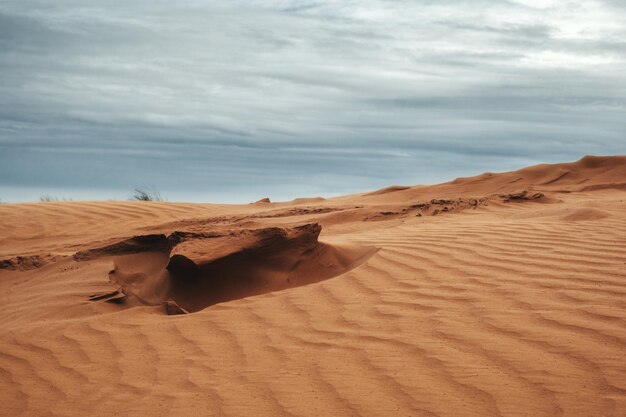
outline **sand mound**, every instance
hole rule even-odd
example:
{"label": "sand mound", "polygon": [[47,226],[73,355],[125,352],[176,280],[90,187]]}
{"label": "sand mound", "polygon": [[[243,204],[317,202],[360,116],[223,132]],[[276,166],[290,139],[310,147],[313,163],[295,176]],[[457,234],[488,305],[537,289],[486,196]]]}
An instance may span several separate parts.
{"label": "sand mound", "polygon": [[121,287],[121,291],[128,296],[127,301],[129,305],[157,305],[172,300],[167,310],[174,310],[172,302],[188,311],[197,311],[214,304],[254,295],[300,286],[327,279],[352,269],[373,253],[373,249],[360,247],[336,247],[317,241],[322,228],[316,223],[292,228],[268,228],[256,230],[242,230],[229,235],[191,233],[178,231],[167,236],[163,234],[138,236],[103,247],[80,252],[75,255],[76,260],[94,259],[104,256],[115,256],[115,269],[109,273],[110,282]]}
{"label": "sand mound", "polygon": [[305,204],[318,203],[326,201],[326,199],[322,197],[311,197],[307,198],[296,198],[290,202],[293,204]]}
{"label": "sand mound", "polygon": [[595,169],[602,168],[618,168],[623,169],[626,164],[626,156],[600,156],[586,155],[574,164],[578,165],[582,167]]}
{"label": "sand mound", "polygon": [[590,221],[604,219],[610,217],[610,213],[605,211],[591,208],[583,208],[576,210],[572,213],[562,217],[562,220],[569,221]]}
{"label": "sand mound", "polygon": [[410,189],[412,187],[406,186],[402,186],[394,185],[396,186],[391,186],[372,192],[364,194],[364,196],[371,196],[382,195],[399,191]]}

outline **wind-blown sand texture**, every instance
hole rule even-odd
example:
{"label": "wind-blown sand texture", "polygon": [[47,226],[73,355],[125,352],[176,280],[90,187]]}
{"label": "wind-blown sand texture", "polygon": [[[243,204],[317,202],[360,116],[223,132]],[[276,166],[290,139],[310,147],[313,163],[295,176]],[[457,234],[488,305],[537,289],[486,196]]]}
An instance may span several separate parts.
{"label": "wind-blown sand texture", "polygon": [[[293,202],[224,205],[135,202],[79,202],[0,205],[0,416],[195,416],[626,416],[626,157],[586,157],[576,163],[537,166],[510,173],[486,174],[434,186],[392,187],[376,192],[330,199],[300,199]],[[172,298],[170,311],[192,313],[168,316],[162,303]],[[124,292],[105,296],[121,286]]]}

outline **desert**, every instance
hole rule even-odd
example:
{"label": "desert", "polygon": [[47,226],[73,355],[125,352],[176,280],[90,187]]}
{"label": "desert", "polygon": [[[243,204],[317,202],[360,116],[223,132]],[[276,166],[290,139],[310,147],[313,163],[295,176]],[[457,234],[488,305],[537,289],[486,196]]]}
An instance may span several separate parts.
{"label": "desert", "polygon": [[393,186],[377,191],[330,198],[303,198],[287,202],[265,201],[238,205],[126,201],[18,203],[0,204],[0,393],[1,416],[97,416],[130,415],[173,416],[624,416],[626,405],[626,156],[587,156],[575,162],[534,166],[510,172],[484,174],[429,186]]}

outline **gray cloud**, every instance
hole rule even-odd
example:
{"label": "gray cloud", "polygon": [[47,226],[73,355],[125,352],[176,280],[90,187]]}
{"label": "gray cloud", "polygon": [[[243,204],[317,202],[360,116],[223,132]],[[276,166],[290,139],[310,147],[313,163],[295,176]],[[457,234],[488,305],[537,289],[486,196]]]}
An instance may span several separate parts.
{"label": "gray cloud", "polygon": [[575,159],[584,154],[624,153],[626,142],[626,11],[618,1],[456,0],[414,2],[373,0],[334,2],[329,1],[135,2],[110,1],[104,2],[5,0],[0,8],[0,195],[5,200],[29,199],[50,190],[88,198],[122,198],[137,184],[152,184],[174,199],[244,201],[266,195],[282,199],[315,194],[328,195],[366,190],[395,183],[428,183],[490,170],[513,169],[527,164]]}

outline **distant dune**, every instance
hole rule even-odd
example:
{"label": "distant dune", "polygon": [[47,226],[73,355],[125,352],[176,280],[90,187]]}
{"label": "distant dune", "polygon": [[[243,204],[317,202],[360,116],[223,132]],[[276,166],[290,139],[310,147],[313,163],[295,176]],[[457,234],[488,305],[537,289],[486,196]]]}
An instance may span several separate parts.
{"label": "distant dune", "polygon": [[334,198],[304,198],[276,204],[267,199],[244,205],[185,204],[158,202],[59,202],[0,205],[0,293],[3,316],[0,326],[0,416],[109,416],[114,415],[161,416],[626,416],[626,156],[586,157],[574,163],[540,165],[505,173],[489,173],[431,186],[394,186],[373,192]]}

